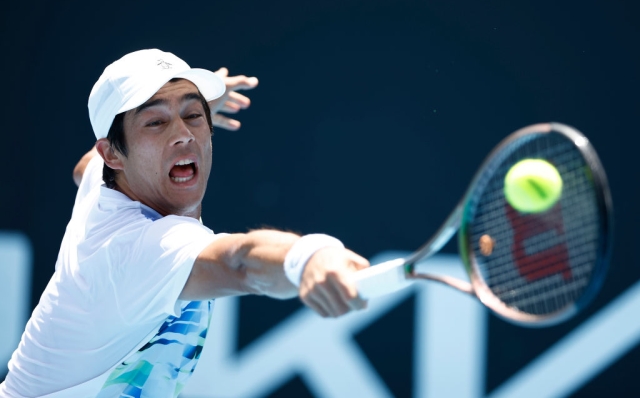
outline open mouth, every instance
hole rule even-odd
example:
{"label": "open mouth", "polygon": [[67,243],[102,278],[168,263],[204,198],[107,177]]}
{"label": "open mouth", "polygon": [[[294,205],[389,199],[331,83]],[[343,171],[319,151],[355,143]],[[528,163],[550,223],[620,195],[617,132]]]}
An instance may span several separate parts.
{"label": "open mouth", "polygon": [[195,177],[197,170],[196,165],[194,161],[189,159],[185,159],[176,163],[170,170],[169,175],[172,181],[179,183],[183,183],[191,180]]}

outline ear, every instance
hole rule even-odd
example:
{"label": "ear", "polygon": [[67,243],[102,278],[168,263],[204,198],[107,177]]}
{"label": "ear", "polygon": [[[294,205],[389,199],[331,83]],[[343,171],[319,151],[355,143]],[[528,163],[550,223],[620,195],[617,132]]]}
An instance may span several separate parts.
{"label": "ear", "polygon": [[99,154],[103,159],[105,164],[112,169],[117,170],[123,170],[124,166],[122,160],[123,155],[117,151],[113,149],[109,142],[107,138],[102,138],[97,141],[95,146]]}

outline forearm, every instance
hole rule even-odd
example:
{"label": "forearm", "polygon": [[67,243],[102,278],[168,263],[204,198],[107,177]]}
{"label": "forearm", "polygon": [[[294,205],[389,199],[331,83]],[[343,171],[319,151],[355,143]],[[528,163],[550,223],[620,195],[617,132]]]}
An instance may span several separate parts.
{"label": "forearm", "polygon": [[292,233],[270,230],[257,230],[246,234],[246,239],[240,251],[239,263],[246,275],[246,282],[252,293],[267,295],[278,298],[289,298],[297,296],[299,290],[286,277],[283,265],[286,256],[293,245],[300,237]]}
{"label": "forearm", "polygon": [[285,257],[291,247],[299,237],[295,234],[270,230],[259,230],[243,234],[234,234],[223,237],[215,241],[202,251],[196,260],[191,273],[180,297],[184,300],[200,300],[228,296],[248,294],[255,294],[266,295],[277,298],[289,298],[297,296],[298,290],[285,276],[283,265]]}
{"label": "forearm", "polygon": [[[351,273],[369,266],[369,262],[360,256],[344,248],[342,243],[325,235],[308,235],[302,238],[294,234],[277,231],[260,230],[244,234],[234,234],[223,237],[210,244],[198,257],[180,297],[183,300],[202,300],[233,295],[254,294],[266,295],[277,298],[290,298],[298,296],[304,303],[323,317],[334,317],[342,315],[352,310],[364,308],[367,303],[359,298],[355,285],[350,277]],[[286,273],[284,263],[286,258],[287,265]]]}

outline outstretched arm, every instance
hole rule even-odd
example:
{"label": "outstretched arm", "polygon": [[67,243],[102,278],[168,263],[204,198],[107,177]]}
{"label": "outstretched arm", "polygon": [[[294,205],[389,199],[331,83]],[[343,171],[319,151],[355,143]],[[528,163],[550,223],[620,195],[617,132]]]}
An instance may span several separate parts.
{"label": "outstretched arm", "polygon": [[289,281],[284,272],[283,263],[288,252],[300,237],[291,233],[269,230],[260,230],[242,234],[228,235],[215,241],[202,251],[195,262],[190,275],[180,297],[184,300],[201,300],[234,295],[255,294],[266,295],[276,298],[291,298],[297,296],[309,307],[324,317],[334,317],[342,315],[351,310],[364,308],[365,302],[359,299],[355,286],[349,280],[349,276],[352,272],[370,266],[367,260],[346,249],[335,247],[326,247],[318,250],[312,255],[304,268],[299,288]]}

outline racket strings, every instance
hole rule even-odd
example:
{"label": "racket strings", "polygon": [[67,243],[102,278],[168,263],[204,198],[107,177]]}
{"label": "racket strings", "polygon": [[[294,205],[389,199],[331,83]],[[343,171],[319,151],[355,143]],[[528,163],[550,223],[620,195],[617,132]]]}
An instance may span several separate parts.
{"label": "racket strings", "polygon": [[[536,284],[527,281],[527,273],[522,273],[518,274],[523,278],[515,278],[513,272],[509,269],[493,275],[491,280],[494,293],[500,293],[512,291],[516,291],[523,286]],[[589,249],[582,252],[578,252],[572,259],[577,263],[582,264],[571,269],[571,273],[574,278],[581,276],[589,276],[590,268],[584,265],[595,260],[594,254]],[[535,270],[541,273],[548,273],[547,270],[552,269],[558,269],[558,266],[567,263],[564,260],[558,261],[549,260],[542,264],[539,262],[531,263],[537,266]],[[496,261],[510,261],[511,257],[505,257]],[[538,284],[548,283],[547,281],[541,280]],[[511,264],[511,269],[514,267]]]}
{"label": "racket strings", "polygon": [[[529,257],[537,253],[543,252],[566,242],[568,247],[573,247],[576,253],[576,257],[583,252],[593,253],[591,242],[585,243],[584,236],[591,236],[597,240],[598,230],[596,225],[582,221],[575,226],[582,229],[582,236],[576,236],[576,234],[562,235],[555,230],[551,229],[545,232],[524,239],[525,255]],[[510,261],[513,259],[513,253],[510,246],[505,245],[501,245],[496,248],[492,254],[492,260],[495,264],[491,271],[492,280],[495,282],[500,282],[507,278],[509,278],[514,268]],[[491,237],[497,242],[507,242],[513,238],[513,233],[509,232],[501,231]],[[520,261],[526,263],[526,258]],[[478,261],[484,265],[483,261]]]}
{"label": "racket strings", "polygon": [[[479,275],[496,297],[509,307],[528,314],[543,315],[558,312],[573,304],[582,296],[590,281],[597,258],[600,224],[594,184],[591,178],[590,170],[579,149],[566,136],[556,133],[528,135],[515,140],[495,157],[487,167],[483,178],[479,180],[468,206],[466,216],[473,255]],[[519,161],[528,158],[545,159],[555,166],[564,181],[561,199],[550,209],[539,214],[520,214],[507,203],[504,196],[504,178],[510,167]],[[478,243],[483,235],[487,235],[495,242],[492,252],[483,254]]]}

